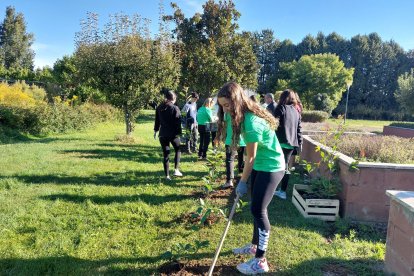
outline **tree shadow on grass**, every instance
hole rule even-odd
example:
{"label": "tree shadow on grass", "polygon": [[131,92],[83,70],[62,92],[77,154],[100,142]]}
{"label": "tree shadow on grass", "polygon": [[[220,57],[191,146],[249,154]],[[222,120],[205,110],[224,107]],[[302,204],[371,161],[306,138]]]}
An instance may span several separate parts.
{"label": "tree shadow on grass", "polygon": [[381,275],[385,275],[384,270],[384,263],[375,259],[368,258],[364,259],[357,259],[349,260],[327,257],[329,258],[319,258],[306,261],[302,262],[295,266],[291,268],[284,270],[277,270],[277,263],[274,268],[275,272],[275,275],[304,275],[304,273],[307,275],[325,275],[329,276],[356,275],[370,275],[374,276]]}
{"label": "tree shadow on grass", "polygon": [[99,185],[114,186],[118,187],[125,186],[154,185],[165,185],[175,187],[178,185],[181,187],[189,187],[198,188],[201,186],[189,184],[186,182],[198,180],[196,177],[190,178],[173,178],[173,180],[165,180],[162,172],[152,171],[127,171],[125,172],[118,172],[114,173],[110,172],[85,176],[57,175],[59,174],[33,175],[12,175],[4,176],[0,175],[0,179],[13,178],[21,182],[28,184],[42,184],[75,185]]}
{"label": "tree shadow on grass", "polygon": [[56,194],[45,196],[39,197],[44,200],[53,200],[51,201],[59,200],[68,202],[79,203],[83,203],[87,201],[90,201],[96,204],[101,204],[101,205],[117,203],[121,203],[141,201],[147,204],[152,205],[159,205],[170,202],[176,202],[193,198],[193,196],[189,195],[174,194],[161,196],[153,194],[126,195],[114,196],[100,196],[96,195],[88,196],[83,195],[62,193],[63,194]]}

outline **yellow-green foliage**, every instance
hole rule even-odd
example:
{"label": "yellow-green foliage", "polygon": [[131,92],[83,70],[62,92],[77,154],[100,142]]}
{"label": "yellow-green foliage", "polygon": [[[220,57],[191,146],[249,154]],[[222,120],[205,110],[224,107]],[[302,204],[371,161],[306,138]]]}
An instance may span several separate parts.
{"label": "yellow-green foliage", "polygon": [[45,90],[37,86],[33,85],[29,85],[24,82],[18,82],[12,85],[7,85],[9,84],[2,82],[4,83],[0,83],[0,104],[5,105],[12,106],[27,107],[31,107],[40,104],[44,103],[44,101],[46,94]]}

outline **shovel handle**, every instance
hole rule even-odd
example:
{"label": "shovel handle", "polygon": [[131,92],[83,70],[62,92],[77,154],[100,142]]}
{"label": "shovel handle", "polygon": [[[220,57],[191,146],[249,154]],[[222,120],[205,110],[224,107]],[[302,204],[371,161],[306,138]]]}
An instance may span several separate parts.
{"label": "shovel handle", "polygon": [[231,211],[229,215],[228,221],[225,229],[223,233],[218,247],[216,250],[212,265],[210,267],[208,274],[208,276],[212,276],[213,271],[216,263],[223,244],[226,236],[229,229],[232,218],[234,214],[240,197],[237,195],[233,204]]}

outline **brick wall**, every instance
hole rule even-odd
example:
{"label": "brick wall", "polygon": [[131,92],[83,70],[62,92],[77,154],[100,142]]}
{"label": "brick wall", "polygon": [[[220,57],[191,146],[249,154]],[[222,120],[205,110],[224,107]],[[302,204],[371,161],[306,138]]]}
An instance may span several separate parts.
{"label": "brick wall", "polygon": [[383,129],[383,135],[390,135],[407,138],[413,138],[414,136],[414,129],[405,128],[389,126],[384,126]]}
{"label": "brick wall", "polygon": [[394,273],[401,276],[410,275],[414,275],[414,192],[398,191],[387,191],[387,194],[390,198],[390,209],[387,234],[385,264],[385,269],[390,273]]}

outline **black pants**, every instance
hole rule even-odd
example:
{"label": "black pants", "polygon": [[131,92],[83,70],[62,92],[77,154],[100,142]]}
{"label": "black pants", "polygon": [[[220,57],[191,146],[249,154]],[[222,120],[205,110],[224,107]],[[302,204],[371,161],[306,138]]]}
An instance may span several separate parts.
{"label": "black pants", "polygon": [[265,255],[270,235],[270,221],[269,223],[267,208],[273,197],[275,191],[278,185],[285,173],[284,171],[272,172],[266,172],[253,170],[251,174],[251,212],[254,218],[254,226],[252,244],[257,245],[256,258],[261,258]]}
{"label": "black pants", "polygon": [[285,169],[285,174],[281,182],[281,191],[282,191],[286,192],[288,185],[290,175],[289,166],[289,162],[291,157],[294,150],[295,149],[288,149],[282,148],[284,156],[286,166]]}
{"label": "black pants", "polygon": [[245,147],[239,147],[237,151],[231,149],[231,146],[226,145],[225,147],[226,151],[226,180],[229,181],[234,179],[234,159],[237,152],[238,158],[238,168],[239,172],[242,172],[244,166],[243,161],[243,156]]}
{"label": "black pants", "polygon": [[212,147],[214,148],[215,144],[214,146],[214,141],[216,137],[217,133],[217,131],[212,131],[211,134]]}
{"label": "black pants", "polygon": [[193,125],[186,129],[186,147],[188,152],[195,152],[197,147],[198,135],[198,127]]}
{"label": "black pants", "polygon": [[178,137],[159,137],[159,139],[163,152],[163,160],[164,172],[166,176],[169,176],[169,163],[170,147],[170,143],[171,143],[175,151],[175,156],[174,161],[175,165],[175,169],[178,169],[181,155],[180,146],[180,138]]}
{"label": "black pants", "polygon": [[205,158],[207,156],[207,152],[210,141],[210,132],[206,130],[206,126],[204,125],[199,125],[198,128],[199,133],[200,137],[199,144],[198,156],[201,157]]}

